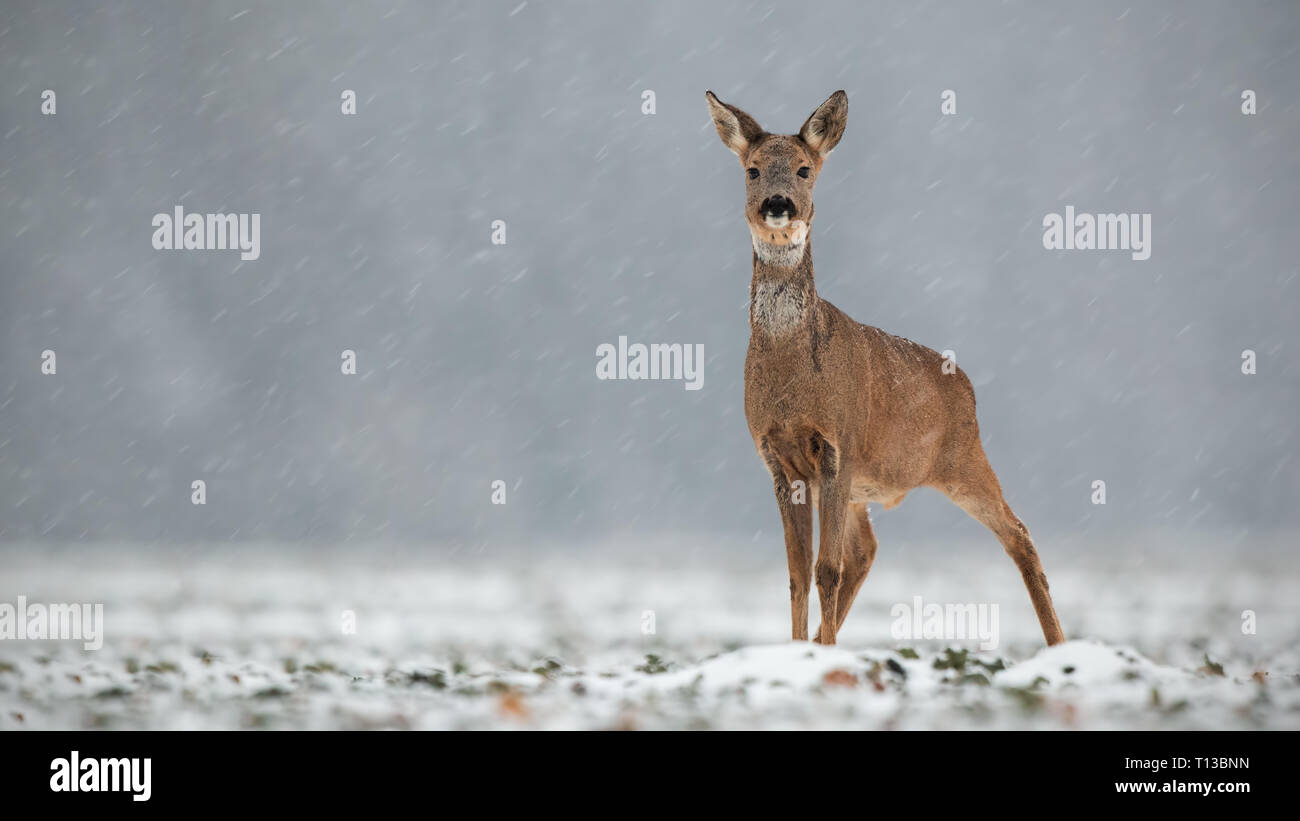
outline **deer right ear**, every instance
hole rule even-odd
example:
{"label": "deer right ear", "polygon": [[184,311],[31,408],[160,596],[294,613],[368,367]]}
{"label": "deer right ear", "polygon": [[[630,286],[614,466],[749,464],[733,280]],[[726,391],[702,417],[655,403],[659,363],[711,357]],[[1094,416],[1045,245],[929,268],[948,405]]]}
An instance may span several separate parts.
{"label": "deer right ear", "polygon": [[715,127],[723,143],[738,156],[743,156],[743,152],[764,132],[753,118],[738,108],[722,102],[710,91],[706,91],[706,97]]}
{"label": "deer right ear", "polygon": [[801,129],[799,135],[806,143],[824,157],[832,151],[843,136],[846,127],[848,100],[845,91],[839,90],[834,93],[810,116]]}

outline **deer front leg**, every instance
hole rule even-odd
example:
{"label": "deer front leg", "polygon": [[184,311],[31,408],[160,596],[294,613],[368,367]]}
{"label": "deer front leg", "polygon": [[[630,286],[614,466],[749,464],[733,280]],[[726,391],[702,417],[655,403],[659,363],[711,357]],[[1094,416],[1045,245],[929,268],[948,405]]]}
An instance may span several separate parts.
{"label": "deer front leg", "polygon": [[773,477],[775,493],[783,524],[789,569],[792,630],[792,640],[804,641],[808,640],[808,602],[811,586],[813,557],[812,540],[812,517],[806,486],[797,494],[787,478],[782,465],[765,441],[763,456]]}
{"label": "deer front leg", "polygon": [[834,645],[839,623],[837,613],[843,566],[843,556],[849,498],[850,471],[844,470],[835,447],[821,437],[813,439],[813,450],[818,459],[820,488],[819,499],[820,544],[815,569],[822,618],[816,642],[825,645]]}

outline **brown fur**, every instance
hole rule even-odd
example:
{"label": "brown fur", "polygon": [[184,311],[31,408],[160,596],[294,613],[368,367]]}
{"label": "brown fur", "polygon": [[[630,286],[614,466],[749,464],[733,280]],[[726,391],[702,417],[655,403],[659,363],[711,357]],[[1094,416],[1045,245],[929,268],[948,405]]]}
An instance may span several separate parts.
{"label": "brown fur", "polygon": [[[795,136],[767,134],[743,111],[706,94],[718,134],[747,170],[746,218],[755,246],[751,301],[751,335],[745,371],[745,412],[752,437],[773,478],[784,530],[789,564],[793,639],[808,638],[808,597],[815,578],[822,612],[816,641],[832,645],[876,554],[876,542],[867,512],[868,501],[894,508],[914,487],[933,486],[994,532],[1021,572],[1048,645],[1064,641],[1041,565],[1027,529],[1009,508],[983,450],[976,421],[974,392],[968,377],[931,349],[855,321],[816,294],[808,233],[813,214],[812,190],[823,162],[845,132],[848,97],[840,90],[820,106]],[[788,197],[796,210],[789,227],[772,227],[759,208],[771,196]],[[820,551],[813,563],[811,506],[818,507]],[[803,481],[811,504],[794,503],[793,482]],[[805,166],[811,170],[805,180],[796,171]]]}

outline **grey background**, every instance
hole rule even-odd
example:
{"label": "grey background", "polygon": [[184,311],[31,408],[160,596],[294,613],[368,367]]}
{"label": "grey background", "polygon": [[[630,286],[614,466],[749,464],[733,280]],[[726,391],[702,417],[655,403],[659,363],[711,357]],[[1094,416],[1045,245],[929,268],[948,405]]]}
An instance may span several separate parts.
{"label": "grey background", "polygon": [[[833,89],[848,90],[849,128],[819,181],[813,237],[819,291],[851,316],[938,349],[952,348],[976,385],[985,445],[1013,505],[1034,531],[1102,554],[1152,531],[1168,542],[1207,536],[1245,552],[1300,524],[1296,459],[1297,152],[1300,9],[1293,2],[1261,3],[507,3],[5,3],[0,31],[0,542],[413,542],[486,549],[510,544],[545,550],[635,534],[698,550],[733,538],[779,554],[779,519],[742,415],[750,260],[741,168],[713,133],[702,94],[708,87],[773,131],[792,132]],[[1048,252],[1041,247],[1042,216],[1072,204],[1082,211],[1153,213],[1153,256],[1142,263],[1121,252]],[[262,213],[262,259],[241,264],[236,252],[155,252],[150,219],[179,203],[189,211]],[[644,342],[703,343],[705,389],[687,393],[678,382],[597,382],[595,348],[622,335]],[[889,516],[890,539],[982,538],[980,528],[935,493],[921,490]],[[342,349],[358,351],[360,375],[339,374]],[[190,481],[208,480],[208,505],[190,505]],[[340,115],[341,90],[357,90],[359,114]],[[489,244],[492,220],[508,221],[508,245]],[[1258,115],[1240,114],[1241,89],[1258,92]],[[941,90],[956,90],[958,115],[940,116]],[[43,349],[58,352],[58,376],[38,372]],[[1258,375],[1240,374],[1242,349],[1258,351]],[[38,113],[44,88],[58,92],[57,116]],[[489,504],[490,482],[510,485],[508,505]],[[1088,501],[1095,478],[1108,482],[1108,505]],[[657,114],[641,115],[641,90],[657,92]]]}

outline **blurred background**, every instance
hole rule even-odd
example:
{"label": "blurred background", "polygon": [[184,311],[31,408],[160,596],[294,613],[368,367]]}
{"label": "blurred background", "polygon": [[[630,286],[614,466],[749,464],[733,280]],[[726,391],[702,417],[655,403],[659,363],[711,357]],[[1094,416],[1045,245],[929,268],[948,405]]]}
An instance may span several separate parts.
{"label": "blurred background", "polygon": [[[79,642],[7,641],[0,645],[0,728],[832,726],[1295,727],[1300,686],[1297,410],[1300,9],[1294,2],[599,3],[527,2],[6,2],[0,13],[0,602],[102,602],[104,648],[87,653]],[[921,489],[876,522],[881,555],[834,649],[791,646],[780,517],[742,415],[751,255],[741,167],[717,139],[704,100],[708,88],[776,132],[791,133],[838,88],[850,95],[848,131],[821,174],[812,234],[819,292],[855,319],[955,354],[977,388],[981,434],[1011,504],[1035,535],[1071,645],[1046,651],[1019,576],[992,536],[936,492]],[[907,639],[895,655],[892,606],[915,598],[1001,606],[1000,646],[981,675],[941,681],[944,644]],[[180,206],[188,213],[260,213],[261,253],[154,250],[152,217]],[[1151,252],[1044,250],[1042,218],[1070,206],[1083,213],[1151,213]],[[618,341],[704,345],[704,383],[597,380],[596,349]],[[827,696],[822,673],[878,678],[884,652],[909,675]],[[1042,669],[1049,698],[1015,689]],[[356,351],[357,374],[340,373],[342,351]],[[1243,350],[1256,352],[1257,374],[1241,373]],[[41,374],[44,350],[56,352],[57,374]],[[191,504],[193,481],[206,482],[206,505]],[[40,113],[44,90],[56,92],[56,114]],[[944,90],[955,92],[956,114],[940,114]],[[1243,90],[1255,92],[1257,114],[1242,114]],[[1106,482],[1106,505],[1092,504],[1094,480]]]}
{"label": "blurred background", "polygon": [[[704,89],[746,110],[771,131],[792,133],[834,89],[850,94],[849,130],[821,176],[813,234],[819,292],[858,320],[956,354],[978,389],[980,429],[1012,505],[1033,531],[1048,564],[1066,550],[1104,556],[1199,543],[1238,557],[1292,548],[1300,514],[1296,443],[1297,239],[1300,9],[1292,2],[1258,3],[542,3],[6,3],[0,24],[0,540],[7,548],[108,542],[158,546],[412,544],[436,552],[620,550],[750,551],[783,569],[779,518],[742,414],[750,251],[743,216],[743,172],[710,125]],[[260,212],[261,259],[242,263],[235,251],[154,251],[151,218],[180,204],[189,212]],[[688,393],[679,382],[597,381],[595,349],[618,339],[705,345],[704,389]],[[1151,212],[1153,253],[1044,251],[1041,220],[1069,204],[1082,212]],[[882,546],[978,540],[1002,562],[991,536],[935,492],[921,491],[877,522]],[[357,351],[358,375],[340,374],[342,350]],[[57,352],[58,375],[40,374],[42,350]],[[42,90],[57,92],[57,115],[40,115]],[[192,480],[207,482],[207,505],[190,504]],[[1242,350],[1257,351],[1258,374],[1241,374]],[[1256,92],[1258,114],[1241,114],[1242,89]],[[956,91],[956,115],[940,115],[943,90]],[[491,244],[492,221],[506,221],[507,245]],[[491,505],[492,481],[506,483],[508,504]],[[1093,480],[1107,482],[1106,505],[1091,504]],[[339,111],[345,89],[357,93],[356,116]],[[655,92],[655,114],[642,114],[642,91]]]}

